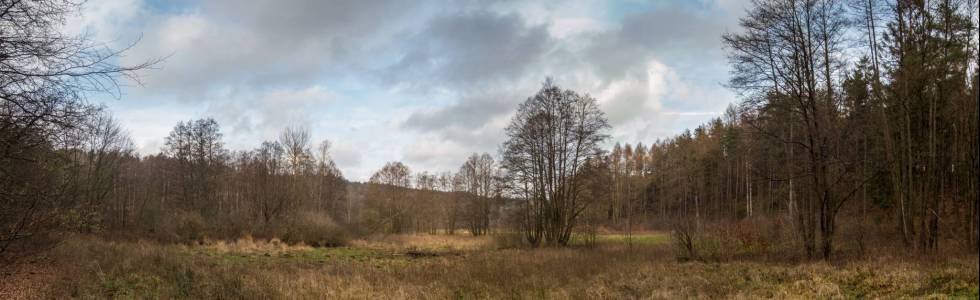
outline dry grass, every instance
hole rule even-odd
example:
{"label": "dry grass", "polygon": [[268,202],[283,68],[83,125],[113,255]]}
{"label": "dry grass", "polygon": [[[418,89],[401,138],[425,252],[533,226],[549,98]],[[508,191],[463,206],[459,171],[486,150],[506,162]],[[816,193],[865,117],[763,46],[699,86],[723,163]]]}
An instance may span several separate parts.
{"label": "dry grass", "polygon": [[279,254],[300,251],[309,251],[313,248],[301,242],[294,245],[287,244],[277,239],[265,240],[257,240],[249,236],[245,237],[234,241],[226,241],[222,240],[214,241],[206,241],[197,248],[219,254],[248,254],[263,253],[261,254],[272,253]]}
{"label": "dry grass", "polygon": [[11,300],[36,298],[45,292],[48,287],[48,283],[55,279],[56,270],[50,262],[44,257],[34,257],[26,261],[16,264],[3,266],[4,272],[0,273],[0,299],[7,299]]}
{"label": "dry grass", "polygon": [[[663,299],[692,298],[936,298],[977,297],[977,256],[936,260],[878,258],[835,265],[824,263],[793,264],[756,261],[736,261],[723,263],[677,262],[669,245],[638,244],[631,250],[621,244],[605,243],[596,248],[495,249],[488,238],[419,235],[379,237],[353,243],[352,247],[320,248],[246,239],[230,242],[212,242],[194,246],[170,245],[147,242],[113,242],[95,238],[76,238],[66,242],[56,255],[61,257],[59,275],[37,296],[47,298],[99,298],[326,299],[567,298],[640,298]],[[405,254],[420,250],[431,251],[432,255],[416,256]]]}
{"label": "dry grass", "polygon": [[417,235],[399,235],[375,236],[364,239],[356,240],[351,242],[351,246],[373,249],[380,249],[392,251],[409,250],[414,250],[434,252],[453,252],[483,250],[492,249],[494,245],[491,237],[487,236],[452,235],[415,234]]}

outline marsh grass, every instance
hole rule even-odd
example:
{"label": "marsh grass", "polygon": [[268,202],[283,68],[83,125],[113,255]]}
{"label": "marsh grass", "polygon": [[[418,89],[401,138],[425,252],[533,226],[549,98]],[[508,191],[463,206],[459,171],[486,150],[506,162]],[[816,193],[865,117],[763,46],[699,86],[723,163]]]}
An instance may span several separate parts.
{"label": "marsh grass", "polygon": [[[71,238],[56,251],[60,268],[40,298],[196,298],[219,299],[353,299],[594,298],[618,299],[629,298],[673,299],[684,298],[916,298],[977,297],[977,257],[949,258],[941,261],[891,257],[836,263],[801,263],[753,261],[707,262],[678,262],[667,238],[654,234],[649,236],[635,236],[634,247],[626,247],[618,236],[603,237],[603,243],[594,248],[496,249],[491,238],[413,235],[379,237],[353,242],[347,247],[322,248],[251,239],[207,242],[195,245],[178,245],[141,241],[133,242],[109,241],[94,237]],[[407,254],[413,251],[427,251],[433,255],[416,256]]]}

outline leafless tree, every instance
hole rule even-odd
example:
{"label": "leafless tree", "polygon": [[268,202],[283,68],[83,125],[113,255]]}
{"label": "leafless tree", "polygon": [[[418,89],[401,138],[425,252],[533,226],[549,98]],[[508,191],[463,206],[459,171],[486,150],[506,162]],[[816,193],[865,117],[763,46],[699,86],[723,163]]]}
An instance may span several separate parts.
{"label": "leafless tree", "polygon": [[493,159],[489,154],[485,153],[481,155],[474,153],[467,160],[460,168],[458,175],[462,185],[463,191],[467,198],[466,205],[466,215],[470,225],[470,232],[474,235],[482,235],[487,234],[490,228],[492,213],[494,209],[494,200],[500,195],[498,169]]}
{"label": "leafless tree", "polygon": [[370,209],[369,213],[373,214],[369,219],[371,230],[392,233],[401,233],[406,231],[411,222],[409,211],[411,207],[408,190],[411,186],[411,172],[408,167],[400,162],[388,162],[380,170],[373,174],[369,181],[371,185],[369,191],[368,198]]}
{"label": "leafless tree", "polygon": [[130,66],[120,66],[115,61],[124,50],[113,50],[84,36],[69,36],[60,31],[67,17],[80,9],[80,2],[68,0],[0,0],[0,259],[4,258],[13,245],[45,234],[59,225],[58,214],[73,206],[73,195],[68,195],[55,171],[65,165],[64,157],[54,150],[55,139],[65,131],[78,127],[98,110],[84,101],[89,93],[117,93],[120,78],[136,79],[136,71],[149,67],[156,61]]}
{"label": "leafless tree", "polygon": [[314,158],[311,151],[311,139],[309,130],[303,127],[289,127],[284,129],[279,138],[278,143],[284,148],[286,157],[290,172],[295,175],[300,175],[312,169],[314,162]]}
{"label": "leafless tree", "polygon": [[[180,200],[184,205],[185,209],[201,211],[216,209],[209,203],[217,201],[218,181],[229,155],[223,144],[219,126],[215,120],[209,118],[178,123],[166,139],[163,153],[176,161],[173,171],[178,185],[181,189]],[[213,214],[213,211],[209,211],[204,214]]]}
{"label": "leafless tree", "polygon": [[748,96],[743,106],[749,114],[765,115],[782,108],[788,111],[804,130],[798,138],[792,139],[779,133],[763,130],[756,124],[759,133],[784,142],[806,154],[801,173],[808,177],[809,193],[798,202],[797,223],[807,256],[813,256],[817,249],[816,241],[819,237],[819,254],[826,259],[831,257],[837,215],[844,203],[851,199],[864,180],[855,171],[860,162],[847,155],[851,127],[843,122],[841,111],[843,100],[838,84],[843,76],[844,37],[847,33],[847,22],[842,1],[765,1],[759,0],[741,21],[743,33],[725,35],[724,41],[730,50],[730,60],[734,70],[731,86]]}
{"label": "leafless tree", "polygon": [[595,99],[588,95],[580,95],[574,91],[561,89],[549,79],[544,84],[540,91],[521,104],[506,131],[508,139],[502,146],[503,165],[513,196],[525,199],[525,211],[524,230],[526,239],[535,246],[541,243],[563,245],[568,243],[577,218],[587,206],[587,202],[580,199],[582,182],[578,175],[586,160],[600,153],[600,143],[608,138],[606,132],[610,126]]}

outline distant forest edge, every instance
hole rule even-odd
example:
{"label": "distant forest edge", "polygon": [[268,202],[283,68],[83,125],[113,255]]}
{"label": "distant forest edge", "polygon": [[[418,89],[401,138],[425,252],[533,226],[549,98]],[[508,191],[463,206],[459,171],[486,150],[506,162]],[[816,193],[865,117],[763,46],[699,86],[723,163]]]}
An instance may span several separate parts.
{"label": "distant forest edge", "polygon": [[519,106],[506,129],[506,140],[496,153],[474,153],[453,172],[414,171],[400,161],[388,162],[364,184],[346,181],[330,156],[330,141],[315,141],[305,128],[285,128],[276,140],[261,142],[255,150],[226,150],[218,122],[208,118],[175,124],[160,153],[139,156],[126,132],[105,108],[87,101],[88,94],[118,92],[120,79],[139,79],[139,73],[165,60],[124,67],[113,63],[124,52],[108,49],[84,37],[68,36],[58,31],[66,16],[77,11],[78,3],[62,0],[0,1],[0,92],[0,266],[51,247],[67,234],[82,232],[184,242],[251,236],[319,246],[343,245],[352,236],[398,233],[497,235],[512,238],[522,246],[567,246],[576,237],[593,237],[600,230],[632,231],[666,230],[689,259],[703,259],[711,250],[700,241],[715,239],[808,259],[831,259],[839,253],[864,253],[870,249],[932,253],[939,251],[978,252],[978,187],[980,183],[977,9],[975,1],[754,0],[736,30],[722,37],[732,71],[729,86],[740,94],[740,102],[730,106],[723,116],[671,138],[632,145],[610,142],[609,125],[596,99],[547,79],[540,90]]}

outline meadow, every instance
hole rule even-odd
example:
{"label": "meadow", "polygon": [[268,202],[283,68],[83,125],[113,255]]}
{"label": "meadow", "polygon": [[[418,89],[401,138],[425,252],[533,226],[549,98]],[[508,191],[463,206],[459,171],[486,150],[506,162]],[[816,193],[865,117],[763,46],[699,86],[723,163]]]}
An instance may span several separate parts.
{"label": "meadow", "polygon": [[8,275],[0,286],[0,298],[160,299],[188,298],[205,299],[472,299],[495,298],[528,299],[550,298],[555,299],[802,298],[838,299],[887,298],[977,299],[978,287],[978,256],[956,256],[942,259],[886,256],[828,262],[797,262],[763,258],[720,261],[680,261],[668,234],[657,232],[635,234],[629,245],[623,235],[611,234],[597,236],[595,245],[535,249],[502,247],[499,238],[455,235],[387,235],[354,240],[341,247],[312,247],[300,244],[292,246],[277,240],[240,239],[233,241],[208,241],[189,244],[164,244],[143,240],[112,240],[91,236],[72,236],[45,256],[20,266],[32,271],[19,273],[19,279]]}

